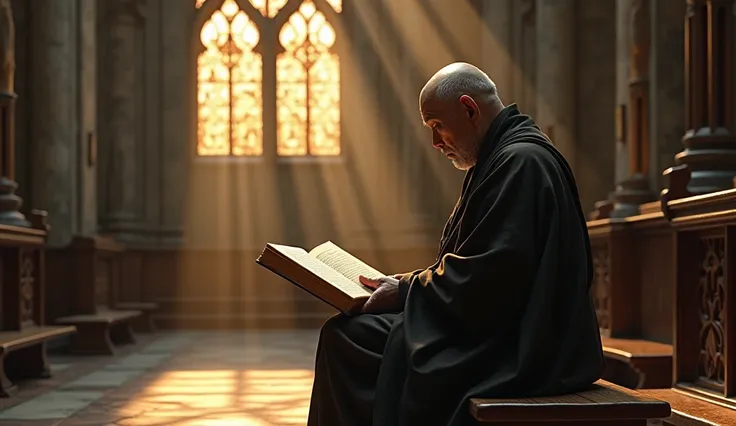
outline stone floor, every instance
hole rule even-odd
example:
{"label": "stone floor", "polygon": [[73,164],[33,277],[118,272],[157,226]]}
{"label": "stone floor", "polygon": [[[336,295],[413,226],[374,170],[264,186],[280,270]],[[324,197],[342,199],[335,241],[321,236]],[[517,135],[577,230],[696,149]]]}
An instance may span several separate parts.
{"label": "stone floor", "polygon": [[115,357],[51,356],[54,378],[20,384],[18,395],[0,400],[0,425],[29,426],[248,426],[305,425],[310,391],[313,377],[312,373],[317,335],[316,331],[283,331],[261,332],[244,331],[240,332],[196,332],[160,333],[142,338],[136,345],[125,348]]}

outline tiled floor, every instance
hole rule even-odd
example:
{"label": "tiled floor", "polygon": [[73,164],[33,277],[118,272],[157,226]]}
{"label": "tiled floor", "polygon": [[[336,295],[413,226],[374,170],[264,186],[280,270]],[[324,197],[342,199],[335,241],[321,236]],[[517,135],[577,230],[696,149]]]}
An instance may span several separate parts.
{"label": "tiled floor", "polygon": [[55,372],[53,379],[23,384],[18,395],[0,401],[0,425],[32,426],[145,426],[251,426],[304,425],[307,413],[317,335],[316,331],[243,332],[199,332],[159,333],[114,357],[51,357]]}

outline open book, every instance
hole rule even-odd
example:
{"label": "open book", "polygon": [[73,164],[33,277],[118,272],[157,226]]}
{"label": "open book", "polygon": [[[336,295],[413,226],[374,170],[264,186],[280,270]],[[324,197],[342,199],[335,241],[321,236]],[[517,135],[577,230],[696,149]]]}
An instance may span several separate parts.
{"label": "open book", "polygon": [[352,314],[358,312],[371,294],[372,290],[362,285],[357,278],[361,275],[371,278],[376,278],[384,276],[383,274],[341,248],[329,241],[314,248],[308,252],[302,248],[268,243],[256,262],[346,314]]}

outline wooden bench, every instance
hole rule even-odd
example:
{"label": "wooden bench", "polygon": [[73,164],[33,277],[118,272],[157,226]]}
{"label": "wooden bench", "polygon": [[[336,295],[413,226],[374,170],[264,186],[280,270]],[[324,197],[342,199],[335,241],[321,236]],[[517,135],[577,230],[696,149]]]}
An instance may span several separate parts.
{"label": "wooden bench", "polygon": [[73,334],[76,328],[68,326],[47,326],[44,315],[46,285],[45,280],[45,245],[48,226],[45,212],[34,210],[29,218],[33,228],[0,225],[0,266],[2,266],[2,277],[0,284],[0,396],[10,396],[16,388],[12,381],[31,378],[45,378],[50,376],[49,366],[46,356],[46,342]]}
{"label": "wooden bench", "polygon": [[49,251],[49,280],[53,280],[56,289],[55,300],[61,301],[49,307],[49,316],[56,324],[76,326],[77,332],[72,341],[71,351],[80,354],[114,354],[116,345],[131,343],[135,341],[132,325],[144,316],[143,311],[139,309],[131,309],[121,310],[118,302],[118,292],[121,285],[121,267],[119,255],[124,248],[110,238],[99,236],[76,236],[67,247]]}
{"label": "wooden bench", "polygon": [[61,327],[57,326],[29,326],[17,331],[0,331],[0,363],[3,367],[0,371],[0,396],[9,396],[17,390],[12,381],[33,378],[50,378],[49,364],[47,359],[45,342],[72,334],[76,331],[74,326]]}
{"label": "wooden bench", "polygon": [[154,319],[154,314],[158,309],[158,304],[150,302],[121,302],[117,301],[114,306],[117,309],[128,311],[138,311],[142,313],[142,315],[134,319],[131,324],[134,330],[147,333],[151,333],[155,332],[157,328]]}
{"label": "wooden bench", "polygon": [[572,394],[550,397],[507,399],[471,399],[470,404],[470,412],[478,425],[482,424],[516,426],[553,426],[645,426],[648,420],[667,418],[672,414],[668,402],[643,395],[638,392],[599,379],[589,390]]}
{"label": "wooden bench", "polygon": [[678,426],[691,426],[736,425],[736,408],[731,408],[703,400],[679,391],[675,389],[648,389],[640,391],[645,396],[665,401],[670,404],[672,411],[670,416],[663,420],[663,425]]}
{"label": "wooden bench", "polygon": [[77,332],[73,339],[73,352],[79,354],[107,354],[111,355],[115,354],[114,346],[135,343],[135,337],[131,325],[132,321],[141,316],[139,311],[123,311],[100,308],[95,315],[80,315],[58,318],[56,324],[62,324],[75,325]]}
{"label": "wooden bench", "polygon": [[[673,349],[671,345],[651,341],[636,339],[602,338],[604,354],[608,361],[615,361],[607,366],[607,371],[604,375],[605,379],[633,389],[654,388],[668,388],[672,386],[672,359]],[[624,364],[632,370],[633,376],[617,368],[616,363]]]}

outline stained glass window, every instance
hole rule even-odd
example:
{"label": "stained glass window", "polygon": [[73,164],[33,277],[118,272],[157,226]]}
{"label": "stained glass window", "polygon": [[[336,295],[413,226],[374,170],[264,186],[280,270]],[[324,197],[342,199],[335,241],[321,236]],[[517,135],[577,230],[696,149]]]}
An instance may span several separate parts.
{"label": "stained glass window", "polygon": [[260,11],[263,16],[271,18],[275,17],[278,13],[286,4],[289,0],[250,0],[250,2],[254,7]]}
{"label": "stained glass window", "polygon": [[204,24],[200,34],[200,39],[205,49],[198,57],[198,143],[197,151],[201,155],[261,155],[263,151],[262,134],[262,60],[260,55],[252,51],[259,39],[258,29],[245,13],[239,9],[235,0],[226,0],[220,9],[214,12],[209,20]]}
{"label": "stained glass window", "polygon": [[[198,91],[198,127],[197,154],[203,156],[261,156],[264,151],[264,143],[275,147],[278,156],[334,156],[340,154],[340,58],[332,50],[336,41],[335,30],[311,0],[304,0],[297,11],[291,15],[274,40],[261,40],[260,30],[246,12],[240,9],[236,0],[225,0],[221,7],[210,16],[200,31],[200,39],[204,49],[197,59]],[[257,44],[260,52],[269,49],[283,52],[276,55],[276,87],[270,87],[276,94],[276,110],[263,111],[263,56],[254,50]],[[289,0],[248,0],[265,17],[274,19]],[[265,114],[275,114],[277,121],[276,135],[263,135],[263,118]],[[326,0],[339,14],[342,10],[342,0]],[[195,0],[195,8],[200,8],[207,0]],[[284,49],[277,49],[277,42]]]}
{"label": "stained glass window", "polygon": [[278,129],[277,154],[282,156],[317,155],[340,155],[339,58],[329,50],[335,43],[335,31],[311,0],[301,3],[299,10],[292,15],[280,31],[279,40],[285,51],[277,57],[277,107]]}

